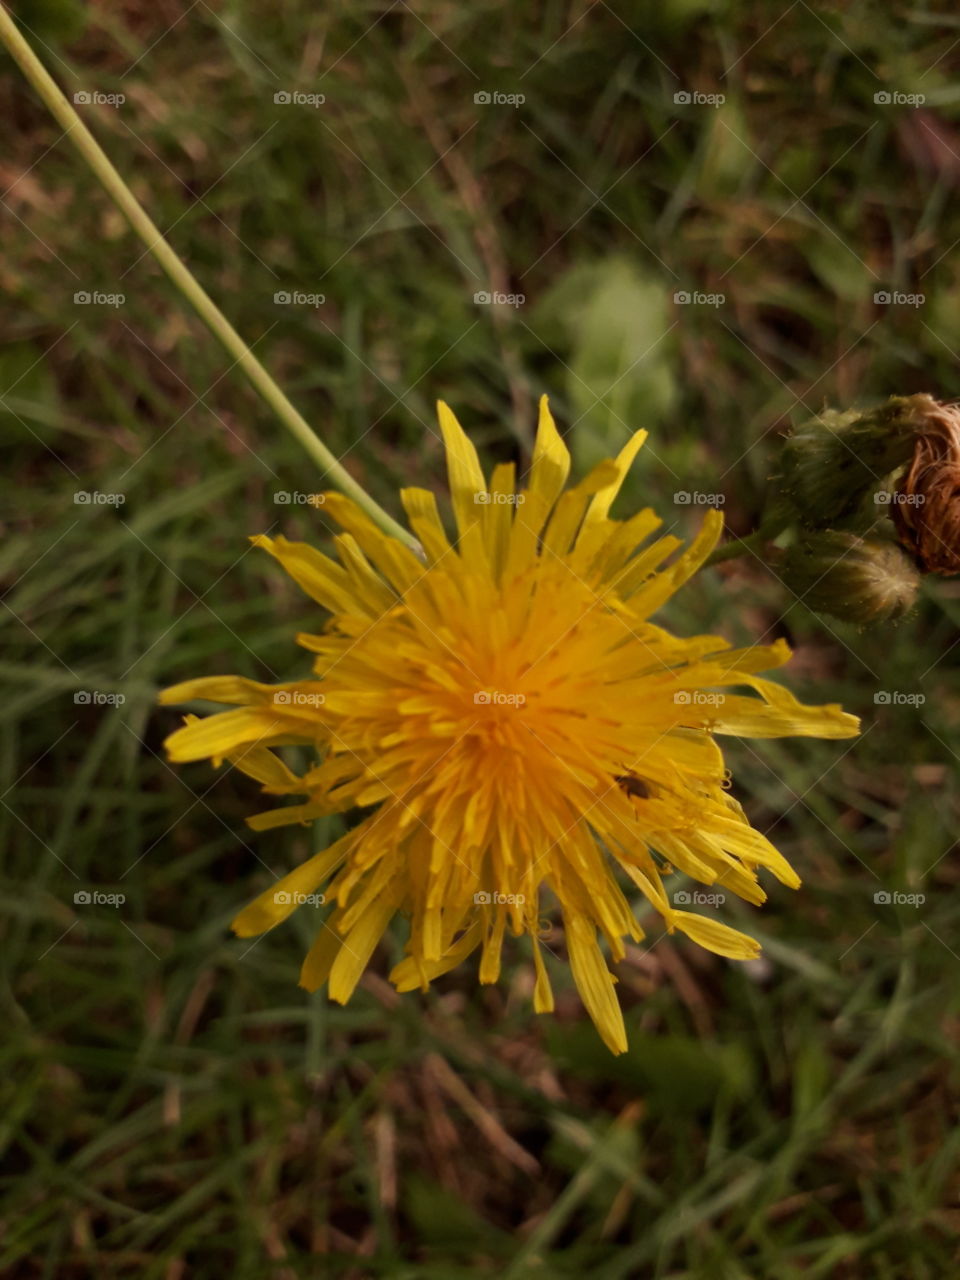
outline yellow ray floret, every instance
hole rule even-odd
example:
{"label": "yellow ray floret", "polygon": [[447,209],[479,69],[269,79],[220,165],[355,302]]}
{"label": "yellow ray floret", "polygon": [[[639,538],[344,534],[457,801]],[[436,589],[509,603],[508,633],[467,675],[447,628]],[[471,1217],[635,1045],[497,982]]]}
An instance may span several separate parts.
{"label": "yellow ray floret", "polygon": [[[231,676],[189,680],[161,694],[163,704],[211,700],[231,708],[202,719],[192,715],[166,742],[172,761],[225,760],[256,780],[278,805],[248,820],[260,830],[364,807],[364,820],[267,889],[233,923],[238,935],[254,936],[278,925],[304,901],[323,902],[319,933],[303,965],[301,985],[346,1002],[394,915],[408,920],[405,954],[390,976],[399,991],[422,989],[476,953],[480,982],[497,982],[506,935],[531,938],[537,1012],[554,1008],[542,930],[545,911],[560,911],[573,979],[606,1044],[617,1054],[626,1048],[626,1033],[609,964],[643,934],[623,885],[639,891],[665,924],[721,956],[746,960],[758,952],[756,941],[717,919],[676,907],[691,897],[666,892],[674,869],[758,905],[765,900],[760,869],[796,889],[800,878],[731,798],[716,735],[849,737],[858,722],[835,705],[805,707],[782,685],[760,674],[782,665],[791,656],[784,642],[734,651],[721,637],[674,637],[649,619],[704,562],[721,534],[722,518],[712,511],[686,551],[673,536],[656,536],[660,521],[649,509],[619,521],[609,514],[646,433],[638,432],[619,453],[569,488],[570,457],[543,398],[527,487],[516,487],[513,466],[497,466],[488,482],[473,445],[446,404],[439,406],[455,525],[448,531],[431,492],[408,488],[401,496],[422,557],[381,531],[346,497],[328,494],[324,509],[344,531],[334,542],[338,561],[286,538],[254,538],[325,611],[297,641],[314,656],[312,678],[273,686]],[[313,748],[313,762],[295,773],[274,749],[294,744]]]}

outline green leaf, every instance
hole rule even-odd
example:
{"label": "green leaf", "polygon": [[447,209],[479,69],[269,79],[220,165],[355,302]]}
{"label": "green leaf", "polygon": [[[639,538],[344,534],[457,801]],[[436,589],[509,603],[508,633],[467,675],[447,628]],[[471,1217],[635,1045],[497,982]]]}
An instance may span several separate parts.
{"label": "green leaf", "polygon": [[676,323],[669,306],[670,287],[663,278],[645,274],[629,259],[620,256],[597,264],[581,264],[572,268],[539,305],[535,319],[560,328],[569,346],[567,384],[572,417],[570,439],[577,462],[586,468],[618,451],[633,432],[642,427],[657,428],[676,401],[675,350],[670,335]]}

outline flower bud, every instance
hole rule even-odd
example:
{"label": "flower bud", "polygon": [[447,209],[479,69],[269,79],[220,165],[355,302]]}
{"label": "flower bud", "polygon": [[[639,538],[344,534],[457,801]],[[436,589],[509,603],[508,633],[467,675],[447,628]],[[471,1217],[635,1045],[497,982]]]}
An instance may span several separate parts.
{"label": "flower bud", "polygon": [[933,402],[934,406],[925,417],[921,433],[916,439],[913,458],[892,499],[891,515],[901,543],[914,555],[921,570],[942,575],[960,574],[960,411],[956,407]]}
{"label": "flower bud", "polygon": [[862,625],[899,618],[909,610],[916,598],[921,578],[908,556],[892,541],[876,537],[866,538],[844,531],[828,531],[803,535],[784,552],[777,565],[777,571],[802,602],[814,611]]}
{"label": "flower bud", "polygon": [[920,394],[908,397],[892,397],[885,404],[871,410],[826,411],[800,426],[785,442],[778,472],[774,479],[775,508],[782,513],[785,523],[796,521],[804,528],[822,530],[845,525],[864,531],[875,522],[877,513],[873,498],[878,479],[908,464],[918,434],[936,402],[928,395]]}

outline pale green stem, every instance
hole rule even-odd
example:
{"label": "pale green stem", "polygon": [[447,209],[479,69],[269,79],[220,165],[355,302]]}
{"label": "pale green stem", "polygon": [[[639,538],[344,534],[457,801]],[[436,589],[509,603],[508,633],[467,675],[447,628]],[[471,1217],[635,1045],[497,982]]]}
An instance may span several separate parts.
{"label": "pale green stem", "polygon": [[0,38],[23,73],[150,252],[196,313],[200,316],[279,419],[338,488],[355,501],[384,531],[413,547],[416,540],[372,499],[323,443],[164,238],[122,178],[20,32],[8,10],[0,4]]}
{"label": "pale green stem", "polygon": [[745,538],[728,542],[716,548],[705,561],[705,566],[709,566],[732,559],[737,558],[750,552],[756,553],[769,539],[769,534],[762,528]]}

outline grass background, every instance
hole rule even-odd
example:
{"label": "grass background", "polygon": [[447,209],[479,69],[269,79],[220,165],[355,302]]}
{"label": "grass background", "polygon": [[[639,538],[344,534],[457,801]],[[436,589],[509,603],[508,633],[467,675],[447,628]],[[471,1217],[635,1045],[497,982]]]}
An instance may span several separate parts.
{"label": "grass background", "polygon": [[[856,742],[731,743],[736,793],[804,876],[799,894],[777,886],[763,912],[729,902],[722,912],[765,942],[764,959],[739,967],[651,930],[619,972],[632,1050],[616,1061],[602,1048],[559,964],[557,1016],[533,1016],[528,953],[516,946],[500,987],[479,989],[467,967],[424,996],[397,997],[383,978],[401,943],[391,938],[347,1009],[295,986],[314,926],[308,908],[254,947],[227,934],[235,909],[326,839],[324,830],[251,835],[242,819],[259,805],[255,784],[229,771],[167,767],[159,748],[178,716],[153,704],[158,687],[192,674],[236,672],[265,680],[307,671],[292,634],[309,626],[310,607],[245,537],[271,529],[325,543],[323,514],[274,497],[323,485],[142,251],[7,58],[2,60],[0,372],[2,648],[3,1076],[0,1266],[9,1277],[559,1277],[945,1277],[958,1259],[958,1013],[956,584],[936,582],[904,623],[872,634],[815,618],[753,560],[706,573],[661,615],[677,631],[791,639],[790,686],[809,701],[838,700],[865,719]],[[797,3],[348,4],[35,0],[17,6],[36,48],[68,92],[124,93],[123,105],[83,107],[85,118],[158,223],[329,444],[392,511],[398,483],[445,484],[431,404],[447,398],[490,460],[525,456],[538,395],[546,390],[582,468],[643,425],[652,433],[621,507],[649,501],[683,534],[699,517],[675,492],[722,493],[731,530],[753,529],[781,432],[820,408],[916,391],[952,396],[960,341],[960,21],[949,6]],[[875,904],[880,889],[925,895],[921,907]],[[524,295],[517,308],[475,305],[481,290]],[[81,890],[125,894],[123,906],[74,904]],[[876,306],[879,289],[924,295],[921,305]],[[274,304],[281,290],[324,294],[323,306]],[[76,305],[81,290],[125,295],[122,306]],[[722,305],[676,305],[677,290],[725,295]],[[74,502],[78,491],[123,494],[123,507]],[[292,90],[326,95],[322,108],[273,101]],[[925,695],[922,705],[874,703],[879,690]],[[674,103],[679,91],[725,95],[723,105]],[[77,691],[124,695],[122,706],[74,702]],[[874,102],[892,90],[925,96],[921,107]],[[525,95],[521,105],[475,103],[477,92]]]}

